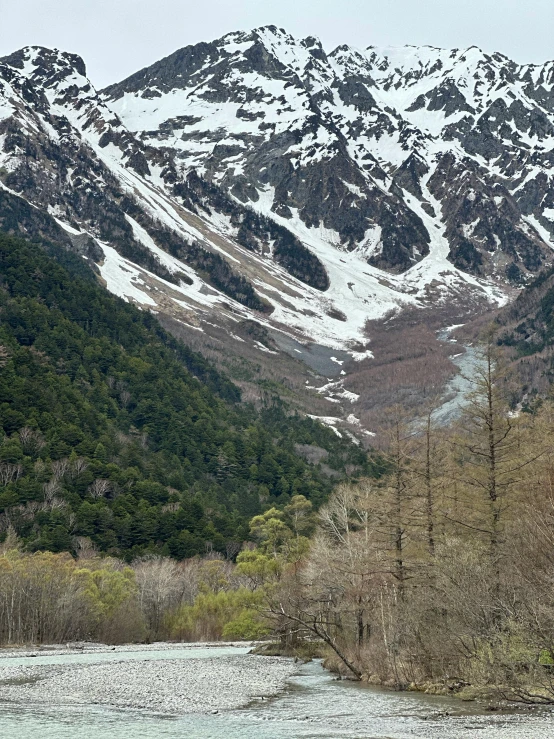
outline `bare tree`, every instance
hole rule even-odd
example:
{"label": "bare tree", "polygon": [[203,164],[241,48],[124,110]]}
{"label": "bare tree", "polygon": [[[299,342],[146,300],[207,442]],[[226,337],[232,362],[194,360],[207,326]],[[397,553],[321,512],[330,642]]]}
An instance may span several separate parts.
{"label": "bare tree", "polygon": [[2,368],[6,365],[8,360],[10,356],[10,351],[5,346],[1,345],[0,346],[0,368]]}
{"label": "bare tree", "polygon": [[13,482],[17,481],[22,474],[23,470],[22,465],[9,463],[0,463],[0,484],[5,486]]}
{"label": "bare tree", "polygon": [[38,431],[29,427],[21,428],[18,433],[19,437],[24,453],[30,456],[37,456],[44,447],[46,442]]}
{"label": "bare tree", "polygon": [[88,491],[93,498],[97,499],[101,498],[106,497],[108,493],[112,491],[112,485],[110,480],[98,478],[93,481],[93,483],[89,486]]}
{"label": "bare tree", "polygon": [[85,472],[88,467],[88,463],[84,457],[78,457],[72,461],[71,470],[73,477],[78,477]]}
{"label": "bare tree", "polygon": [[183,578],[183,567],[176,562],[168,558],[158,557],[151,557],[136,563],[134,568],[138,591],[139,606],[146,619],[151,637],[158,638],[163,634],[163,619],[169,612],[182,602],[183,597],[186,592],[186,584]]}
{"label": "bare tree", "polygon": [[54,478],[58,480],[63,479],[70,469],[70,463],[68,458],[64,458],[59,460],[54,460],[52,463],[52,473]]}
{"label": "bare tree", "polygon": [[420,443],[414,419],[407,415],[401,407],[395,406],[389,415],[388,423],[383,435],[385,456],[390,472],[384,476],[380,483],[385,503],[385,514],[382,518],[381,527],[385,536],[391,540],[393,555],[393,567],[392,572],[398,584],[398,590],[400,598],[404,597],[405,586],[410,575],[406,549],[413,534],[419,514],[418,507],[419,501],[414,483],[414,456]]}
{"label": "bare tree", "polygon": [[44,499],[47,504],[52,504],[56,498],[57,495],[62,492],[62,487],[59,481],[59,478],[55,477],[43,485],[43,491]]}
{"label": "bare tree", "polygon": [[456,457],[453,469],[458,491],[465,496],[466,513],[463,520],[450,516],[451,521],[475,536],[483,536],[488,540],[490,561],[499,588],[502,553],[502,545],[505,541],[505,516],[513,503],[518,484],[525,478],[527,466],[538,460],[545,451],[544,444],[522,447],[520,431],[522,420],[511,412],[509,404],[509,371],[502,354],[494,342],[494,334],[489,332],[481,348],[479,362],[472,379],[473,390],[469,397],[461,422],[461,433],[455,441]]}

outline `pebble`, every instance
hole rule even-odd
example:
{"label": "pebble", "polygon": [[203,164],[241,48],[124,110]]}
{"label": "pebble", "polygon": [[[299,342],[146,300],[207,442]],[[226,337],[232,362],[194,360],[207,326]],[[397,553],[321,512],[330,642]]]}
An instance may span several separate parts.
{"label": "pebble", "polygon": [[140,709],[163,714],[210,713],[243,707],[259,696],[274,696],[284,688],[287,680],[296,670],[293,661],[286,658],[245,655],[179,659],[106,661],[39,665],[3,666],[0,658],[0,699],[26,703],[71,704],[95,704],[118,708]]}

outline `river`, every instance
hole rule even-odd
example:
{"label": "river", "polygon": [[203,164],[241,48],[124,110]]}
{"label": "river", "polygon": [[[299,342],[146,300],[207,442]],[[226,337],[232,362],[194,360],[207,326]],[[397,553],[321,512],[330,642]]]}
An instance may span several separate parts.
{"label": "river", "polygon": [[470,345],[461,345],[454,339],[450,338],[451,331],[460,326],[453,326],[440,330],[437,334],[440,341],[449,342],[453,349],[460,349],[450,357],[458,372],[447,384],[444,392],[445,400],[433,413],[434,420],[440,425],[447,425],[456,419],[460,414],[469,394],[475,389],[472,380],[478,372],[482,361],[476,348]]}
{"label": "river", "polygon": [[[551,739],[554,735],[554,715],[544,711],[524,711],[507,714],[489,713],[474,703],[463,703],[457,700],[411,693],[396,693],[336,679],[324,670],[317,661],[302,666],[289,679],[284,690],[272,699],[258,700],[244,708],[207,714],[172,715],[136,710],[121,710],[95,705],[42,705],[19,701],[0,702],[0,736],[4,739],[143,739],[285,739],[317,738],[338,739],[342,737],[362,739]],[[133,668],[142,660],[169,665],[168,660],[227,658],[231,655],[247,660],[245,647],[213,650],[171,650],[160,653],[150,650],[111,654],[37,656],[32,664],[68,665],[107,664],[117,659],[123,670]],[[31,658],[15,658],[11,660],[0,659],[0,663],[23,664]]]}

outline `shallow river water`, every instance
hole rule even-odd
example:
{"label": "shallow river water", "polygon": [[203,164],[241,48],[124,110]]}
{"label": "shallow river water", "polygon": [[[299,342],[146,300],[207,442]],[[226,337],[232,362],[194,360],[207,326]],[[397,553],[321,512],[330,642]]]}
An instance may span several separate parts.
{"label": "shallow river water", "polygon": [[[0,703],[0,736],[4,739],[240,739],[284,739],[353,737],[363,739],[550,739],[554,736],[554,714],[543,712],[523,712],[504,715],[486,713],[476,705],[443,698],[407,693],[394,693],[335,679],[316,662],[303,666],[298,674],[290,679],[286,690],[276,698],[257,702],[244,709],[205,715],[166,716],[135,710],[116,710],[92,706],[62,706],[50,707],[12,703]],[[116,658],[108,653],[35,658],[44,662],[109,661]],[[125,655],[129,660],[175,659],[176,655],[170,650],[163,653],[134,651]],[[245,654],[245,649],[208,650],[206,656]],[[187,657],[180,649],[178,659]]]}
{"label": "shallow river water", "polygon": [[450,338],[450,333],[455,327],[449,327],[438,332],[438,337],[440,341],[452,343],[453,349],[460,348],[450,358],[454,365],[458,368],[458,372],[447,384],[445,388],[446,399],[433,415],[435,421],[442,425],[447,425],[457,418],[470,393],[475,389],[472,380],[478,372],[481,362],[477,349],[470,345],[459,345],[457,340]]}

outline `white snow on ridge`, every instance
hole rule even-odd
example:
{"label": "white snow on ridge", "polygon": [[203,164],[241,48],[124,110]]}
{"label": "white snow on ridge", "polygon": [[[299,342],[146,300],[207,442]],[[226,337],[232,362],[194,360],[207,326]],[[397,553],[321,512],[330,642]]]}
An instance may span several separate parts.
{"label": "white snow on ridge", "polygon": [[354,351],[352,350],[349,352],[355,362],[360,362],[366,359],[372,359],[374,356],[373,351],[367,350],[360,352]]}
{"label": "white snow on ridge", "polygon": [[[317,42],[298,41],[278,30],[256,29],[268,52],[291,72],[291,77],[270,78],[257,71],[243,72],[231,66],[226,83],[244,91],[244,101],[213,101],[201,88],[209,88],[210,62],[193,74],[199,86],[162,92],[159,97],[145,98],[138,93],[126,93],[116,101],[101,100],[87,78],[76,73],[67,75],[60,84],[44,89],[53,114],[66,117],[119,182],[123,191],[135,198],[144,211],[185,239],[193,239],[224,255],[233,268],[246,275],[256,289],[275,309],[270,317],[256,314],[203,282],[194,270],[164,251],[134,219],[127,217],[135,236],[170,272],[184,271],[194,282],[190,285],[165,283],[176,304],[206,312],[231,304],[233,312],[302,339],[349,351],[355,362],[373,357],[371,350],[357,351],[351,347],[367,345],[366,323],[406,308],[423,306],[432,287],[436,300],[446,302],[454,293],[472,290],[499,304],[506,298],[494,284],[471,277],[448,262],[449,247],[441,217],[441,204],[433,199],[427,187],[438,154],[450,151],[457,157],[466,156],[457,142],[440,139],[443,127],[461,119],[468,111],[447,115],[444,110],[428,110],[426,96],[453,80],[469,106],[480,112],[497,99],[511,104],[508,91],[525,104],[524,85],[519,80],[496,92],[498,70],[489,56],[474,48],[463,51],[416,47],[358,50],[344,49],[329,56],[329,65],[317,59]],[[366,177],[369,186],[388,192],[394,169],[405,161],[409,153],[403,135],[431,167],[422,184],[425,201],[433,205],[437,216],[430,216],[415,197],[403,191],[404,202],[421,218],[430,236],[430,253],[403,274],[393,275],[368,265],[367,259],[381,250],[381,226],[371,226],[354,251],[346,251],[337,232],[330,229],[307,227],[295,209],[291,220],[272,214],[274,188],[259,189],[260,201],[248,205],[291,230],[320,260],[329,274],[330,287],[324,293],[301,283],[269,259],[249,253],[234,243],[230,221],[219,213],[205,219],[211,229],[196,228],[176,202],[161,175],[162,166],[151,164],[151,176],[141,177],[127,166],[123,152],[114,142],[100,148],[99,139],[118,114],[125,125],[113,124],[113,130],[139,132],[147,144],[176,150],[178,166],[202,168],[217,146],[230,146],[230,156],[225,160],[237,175],[244,171],[242,155],[261,141],[291,130],[299,133],[312,118],[312,96],[321,96],[322,120],[288,149],[293,167],[326,159],[338,139],[337,129],[347,133],[349,125],[362,124],[360,136],[346,138],[351,158],[359,163],[372,156],[385,168],[386,181]],[[146,306],[156,306],[156,293],[151,281],[164,282],[121,257],[111,247],[103,246],[106,256],[100,271],[111,291]],[[352,73],[359,74],[366,91],[376,100],[376,109],[362,112],[354,105],[343,102],[337,87]],[[255,40],[239,32],[223,38],[221,48],[239,62]],[[14,114],[10,96],[18,95],[5,84],[0,92],[0,118]],[[53,141],[60,138],[50,123],[38,114],[24,125],[42,129]],[[20,74],[33,78],[38,51],[31,51]],[[553,245],[551,235],[531,216],[526,220],[546,243]],[[62,96],[72,85],[78,89],[76,104],[68,104]],[[364,189],[345,180],[343,184],[354,196],[364,197]],[[370,127],[382,116],[388,123],[378,135]],[[495,78],[482,95],[478,92],[488,74]],[[537,138],[522,134],[523,142],[535,146]],[[426,105],[416,110],[413,104],[423,95]],[[177,121],[169,133],[163,134],[165,123]],[[532,68],[533,79],[539,80],[541,69]],[[540,167],[530,170],[529,179],[537,177]],[[230,243],[217,239],[223,233]],[[190,123],[177,122],[186,115]],[[51,215],[62,218],[55,208]]]}
{"label": "white snow on ridge", "polygon": [[342,433],[336,428],[337,424],[342,423],[342,418],[338,417],[324,416],[320,416],[312,415],[308,414],[308,417],[314,420],[318,421],[324,425],[328,426],[339,438],[342,438]]}
{"label": "white snow on ridge", "polygon": [[[338,235],[322,229],[308,229],[296,215],[293,221],[270,215],[291,230],[324,262],[332,284],[325,297],[346,314],[349,331],[355,341],[362,336],[366,319],[374,319],[408,304],[415,305],[429,283],[436,281],[459,285],[465,284],[484,292],[494,300],[502,300],[498,290],[455,269],[447,260],[446,239],[437,239],[435,225],[441,221],[424,217],[432,240],[432,253],[400,278],[370,268],[364,258],[379,250],[379,228],[368,232],[360,247],[360,259],[342,252],[338,257],[335,246],[340,246]],[[415,125],[414,133],[423,127],[431,138],[426,145],[434,156],[440,150],[455,150],[457,145],[453,143],[430,145],[446,124],[463,117],[466,112],[446,117],[443,111],[407,111],[417,97],[430,92],[456,68],[457,82],[462,88],[483,64],[489,64],[490,59],[474,48],[466,50],[446,50],[429,47],[404,47],[400,49],[369,49],[365,52],[347,50],[330,57],[335,75],[340,77],[349,64],[368,75],[368,89],[381,109],[389,107],[398,111]],[[258,121],[236,117],[240,103],[211,103],[187,90],[175,90],[148,101],[134,93],[128,93],[109,104],[133,130],[151,131],[169,119],[184,115],[194,116],[193,131],[206,135],[202,142],[177,139],[171,144],[179,149],[202,151],[208,156],[214,146],[213,132],[221,130],[226,137],[217,141],[243,147],[242,135],[261,134]],[[264,91],[263,105],[253,100],[245,106],[251,114],[264,113],[264,123],[277,126],[272,135],[288,129],[293,121],[299,128],[303,116],[309,115],[308,100],[302,88],[257,73],[231,71],[231,76],[239,87]],[[308,70],[310,88],[333,95],[333,105],[328,108],[349,121],[359,115],[353,107],[345,105],[329,86],[333,81],[327,68],[314,58],[306,44],[276,29],[264,28],[253,32],[275,58],[304,78]],[[386,133],[376,139],[362,138],[363,145],[379,159],[400,164],[407,155],[397,136]],[[240,54],[243,43],[249,49],[252,41],[243,34],[231,34],[221,41]],[[314,161],[324,156],[331,141],[328,130],[318,129],[314,137],[323,146],[312,156]],[[387,91],[369,79],[369,72],[376,81],[399,79],[411,72],[413,80],[401,85],[391,85]],[[260,202],[250,204],[265,215],[270,214],[273,192],[261,193]],[[298,163],[304,163],[309,142],[304,140],[296,153]],[[165,146],[168,142],[151,139],[150,143]],[[413,208],[421,215],[421,209],[414,199]],[[475,103],[472,91],[469,103]],[[349,190],[356,187],[345,182]]]}

